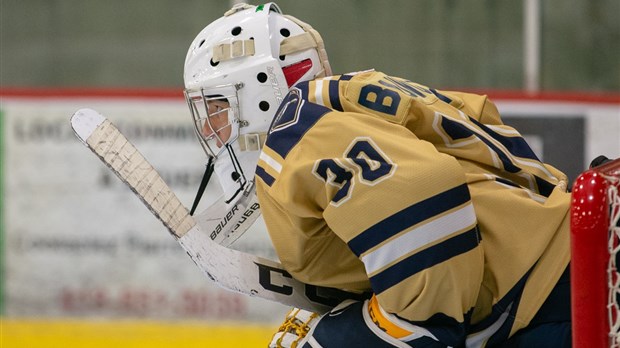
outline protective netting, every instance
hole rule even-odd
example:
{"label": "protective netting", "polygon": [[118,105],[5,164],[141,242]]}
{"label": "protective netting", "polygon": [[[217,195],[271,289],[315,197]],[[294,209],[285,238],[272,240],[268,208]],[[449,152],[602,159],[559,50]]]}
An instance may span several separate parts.
{"label": "protective netting", "polygon": [[620,263],[620,197],[619,193],[620,181],[620,176],[606,176],[609,186],[607,194],[610,205],[609,243],[608,247],[610,254],[607,272],[608,276],[608,316],[610,332],[609,333],[611,347],[620,347],[620,274],[617,267]]}

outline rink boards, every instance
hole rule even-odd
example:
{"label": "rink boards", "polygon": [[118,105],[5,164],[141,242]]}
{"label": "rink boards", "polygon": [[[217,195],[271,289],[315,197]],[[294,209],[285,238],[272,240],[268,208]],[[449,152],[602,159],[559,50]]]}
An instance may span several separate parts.
{"label": "rink boards", "polygon": [[[176,340],[194,345],[215,346],[215,340],[203,345],[204,340],[236,338],[256,340],[249,346],[264,345],[282,320],[287,307],[235,294],[213,286],[200,272],[164,228],[120,182],[88,152],[72,133],[68,123],[70,115],[81,107],[95,108],[115,122],[123,132],[144,154],[186,205],[191,205],[204,168],[205,156],[195,138],[188,110],[179,91],[3,91],[0,106],[2,211],[1,228],[3,274],[0,284],[0,301],[3,317],[3,342],[16,342],[16,348],[28,340],[39,342],[63,342],[47,346],[82,346],[81,339],[108,345],[112,339],[117,347],[133,345],[159,347]],[[532,97],[519,94],[490,92],[508,124],[514,124],[522,131],[538,155],[574,177],[593,158],[600,154],[620,155],[620,96],[561,95]],[[271,258],[275,257],[262,222],[241,238],[237,248]],[[157,335],[166,329],[170,334],[167,339]]]}
{"label": "rink boards", "polygon": [[75,348],[79,347],[100,348],[146,347],[153,348],[208,347],[266,347],[277,326],[267,325],[228,323],[215,323],[211,324],[190,322],[182,322],[126,321],[74,320],[56,319],[51,321],[45,320],[6,320],[2,321],[2,335],[1,340],[3,347],[21,348],[38,347],[52,347]]}

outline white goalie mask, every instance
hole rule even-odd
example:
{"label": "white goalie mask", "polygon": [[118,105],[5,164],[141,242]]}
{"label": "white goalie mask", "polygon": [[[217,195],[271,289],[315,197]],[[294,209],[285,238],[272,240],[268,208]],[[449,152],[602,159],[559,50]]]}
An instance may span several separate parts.
{"label": "white goalie mask", "polygon": [[291,86],[299,82],[330,75],[331,71],[320,34],[308,25],[292,17],[284,15],[275,3],[256,6],[237,4],[223,16],[210,24],[199,33],[190,46],[185,62],[184,72],[185,94],[200,143],[214,165],[214,171],[222,187],[227,205],[233,205],[252,184],[258,158],[272,119],[279,105]]}

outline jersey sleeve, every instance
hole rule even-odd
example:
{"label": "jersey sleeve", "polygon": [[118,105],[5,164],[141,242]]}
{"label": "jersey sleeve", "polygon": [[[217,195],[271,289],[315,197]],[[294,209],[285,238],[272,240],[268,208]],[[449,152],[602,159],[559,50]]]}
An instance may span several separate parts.
{"label": "jersey sleeve", "polygon": [[500,114],[495,104],[485,95],[481,95],[455,91],[438,91],[438,93],[444,96],[447,100],[448,104],[457,109],[470,116],[479,122],[488,125],[503,125]]}
{"label": "jersey sleeve", "polygon": [[340,287],[360,287],[369,285],[382,309],[420,327],[427,327],[440,341],[457,342],[462,338],[481,283],[484,263],[474,210],[462,169],[455,159],[439,152],[428,142],[419,139],[404,127],[372,116],[349,112],[333,112],[310,103],[294,102],[290,102],[276,118],[259,163],[259,196],[269,232],[283,264],[296,277],[307,282]]}

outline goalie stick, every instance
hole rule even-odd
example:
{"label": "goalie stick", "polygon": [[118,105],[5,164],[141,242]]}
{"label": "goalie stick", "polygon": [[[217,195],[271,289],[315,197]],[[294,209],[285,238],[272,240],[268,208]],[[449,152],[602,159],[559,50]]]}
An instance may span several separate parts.
{"label": "goalie stick", "polygon": [[277,262],[225,247],[213,241],[200,227],[189,213],[187,209],[166,184],[156,170],[110,121],[93,109],[80,109],[71,118],[71,125],[77,137],[111,169],[141,200],[152,213],[157,217],[180,244],[197,266],[213,281],[218,285],[229,290],[320,313],[324,313],[345,299],[361,299],[365,295],[306,284],[295,279]]}
{"label": "goalie stick", "polygon": [[244,234],[253,224],[261,214],[260,208],[255,191],[253,181],[249,181],[246,186],[239,199],[232,207],[228,208],[224,202],[224,196],[220,197],[213,205],[204,211],[196,215],[191,214],[203,231],[208,232],[209,237],[215,242],[226,247],[230,246]]}

